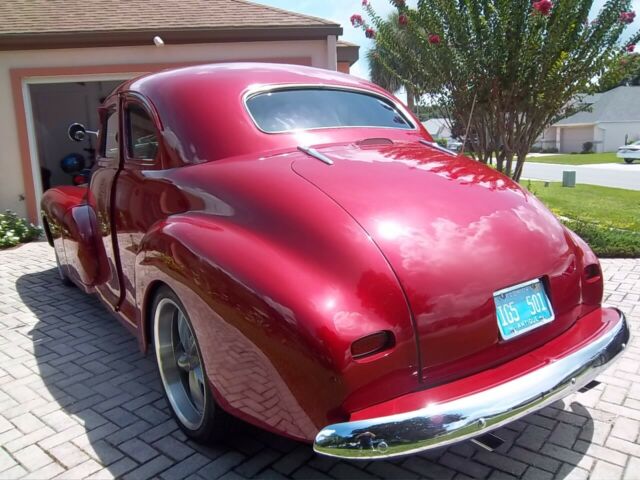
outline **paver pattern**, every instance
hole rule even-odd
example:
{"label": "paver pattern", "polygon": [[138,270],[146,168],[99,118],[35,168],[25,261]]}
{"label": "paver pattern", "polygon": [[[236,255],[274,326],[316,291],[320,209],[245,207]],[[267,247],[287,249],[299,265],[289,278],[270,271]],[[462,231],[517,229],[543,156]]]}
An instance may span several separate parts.
{"label": "paver pattern", "polygon": [[123,478],[127,479],[238,478],[432,478],[436,479],[491,478],[551,479],[555,478],[640,479],[640,335],[640,260],[603,260],[606,281],[606,301],[626,311],[635,335],[623,358],[599,380],[603,383],[587,393],[577,394],[496,432],[507,441],[494,452],[483,451],[469,442],[391,461],[350,462],[316,456],[309,446],[273,435],[239,422],[223,444],[201,446],[187,440],[170,417],[153,360],[140,354],[135,341],[95,298],[59,284],[52,250],[44,243],[35,243],[0,252],[0,478]]}

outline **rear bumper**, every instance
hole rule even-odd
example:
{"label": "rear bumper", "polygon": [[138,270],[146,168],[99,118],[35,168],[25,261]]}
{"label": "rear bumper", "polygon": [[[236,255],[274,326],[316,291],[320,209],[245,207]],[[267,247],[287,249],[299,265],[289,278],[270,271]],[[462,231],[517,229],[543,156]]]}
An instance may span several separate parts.
{"label": "rear bumper", "polygon": [[608,316],[613,315],[613,319],[584,345],[559,359],[548,359],[543,366],[491,388],[408,412],[330,425],[318,433],[314,443],[314,451],[325,455],[351,459],[386,458],[414,453],[462,441],[490,431],[542,408],[580,389],[604,371],[625,348],[630,336],[627,322],[623,313],[616,309],[606,308]]}

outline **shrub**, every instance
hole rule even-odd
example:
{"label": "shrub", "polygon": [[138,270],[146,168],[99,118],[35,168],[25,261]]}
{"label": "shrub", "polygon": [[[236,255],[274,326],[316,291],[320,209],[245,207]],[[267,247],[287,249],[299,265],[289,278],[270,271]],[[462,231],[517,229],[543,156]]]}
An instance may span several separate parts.
{"label": "shrub", "polygon": [[582,146],[582,152],[580,152],[584,154],[589,153],[593,153],[593,142],[587,141],[588,142],[584,142]]}
{"label": "shrub", "polygon": [[551,148],[546,148],[542,149],[542,153],[559,153],[559,152],[558,148],[554,147],[549,147]]}
{"label": "shrub", "polygon": [[19,217],[14,213],[7,210],[4,214],[0,214],[0,248],[6,248],[14,246],[20,243],[28,242],[39,238],[42,232],[40,228]]}
{"label": "shrub", "polygon": [[532,146],[529,151],[529,153],[541,153],[543,149],[541,147],[537,146]]}
{"label": "shrub", "polygon": [[568,227],[576,233],[588,243],[596,255],[606,258],[635,258],[640,257],[640,233],[634,231],[609,227],[601,224],[577,220],[575,221],[565,221]]}

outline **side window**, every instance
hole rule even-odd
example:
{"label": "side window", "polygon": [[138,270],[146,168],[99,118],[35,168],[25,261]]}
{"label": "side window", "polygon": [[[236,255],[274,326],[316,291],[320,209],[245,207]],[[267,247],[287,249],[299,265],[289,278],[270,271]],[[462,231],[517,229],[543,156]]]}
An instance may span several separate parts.
{"label": "side window", "polygon": [[118,132],[119,118],[117,110],[109,111],[106,123],[104,141],[104,147],[103,156],[107,158],[119,158]]}
{"label": "side window", "polygon": [[138,159],[155,159],[158,148],[158,140],[155,126],[152,119],[143,107],[135,104],[130,104],[127,108],[127,146],[129,158]]}

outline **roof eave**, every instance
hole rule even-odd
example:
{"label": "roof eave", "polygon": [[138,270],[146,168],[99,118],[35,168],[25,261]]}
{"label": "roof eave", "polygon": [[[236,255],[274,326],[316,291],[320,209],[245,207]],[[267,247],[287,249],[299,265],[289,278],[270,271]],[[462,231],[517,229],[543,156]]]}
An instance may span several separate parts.
{"label": "roof eave", "polygon": [[348,62],[350,66],[351,66],[359,60],[359,46],[357,45],[342,43],[338,43],[337,48],[337,58],[338,62]]}
{"label": "roof eave", "polygon": [[157,35],[167,44],[220,43],[261,41],[312,40],[324,39],[330,35],[340,36],[344,31],[338,24],[313,26],[285,26],[233,27],[186,29],[155,29],[115,31],[77,32],[59,32],[12,34],[0,35],[0,51],[17,50],[104,47],[123,46],[153,45],[153,37]]}

